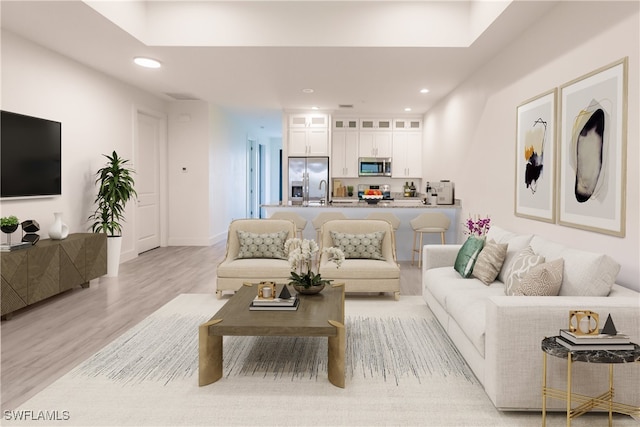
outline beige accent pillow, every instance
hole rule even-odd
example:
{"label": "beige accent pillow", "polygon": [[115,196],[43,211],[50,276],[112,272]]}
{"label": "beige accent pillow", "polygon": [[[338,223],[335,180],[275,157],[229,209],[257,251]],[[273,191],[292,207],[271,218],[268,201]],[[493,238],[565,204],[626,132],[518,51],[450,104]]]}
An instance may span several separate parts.
{"label": "beige accent pillow", "polygon": [[501,269],[506,256],[508,245],[505,243],[501,244],[497,243],[493,240],[489,240],[485,245],[479,255],[473,268],[472,276],[477,278],[487,285],[491,284],[496,278]]}
{"label": "beige accent pillow", "polygon": [[240,247],[237,257],[238,259],[247,258],[266,258],[287,259],[284,250],[284,244],[288,235],[288,231],[283,231],[263,234],[247,232],[242,230],[237,230],[237,233]]}
{"label": "beige accent pillow", "polygon": [[507,276],[507,279],[505,285],[505,294],[511,296],[512,296],[517,284],[517,281],[522,279],[528,272],[532,268],[545,262],[544,257],[535,254],[530,246],[517,253],[512,265],[511,270]]}
{"label": "beige accent pillow", "polygon": [[558,259],[556,260],[538,265],[530,269],[528,273],[521,279],[516,279],[517,283],[513,291],[513,295],[526,296],[558,296],[563,278],[564,259]]}

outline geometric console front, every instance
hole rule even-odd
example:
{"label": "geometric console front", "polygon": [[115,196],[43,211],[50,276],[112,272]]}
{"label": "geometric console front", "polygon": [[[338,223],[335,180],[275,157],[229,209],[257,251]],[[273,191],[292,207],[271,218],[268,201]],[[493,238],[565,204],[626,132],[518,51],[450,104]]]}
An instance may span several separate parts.
{"label": "geometric console front", "polygon": [[107,256],[106,241],[106,233],[76,233],[69,235],[65,240],[41,240],[35,245],[25,249],[1,253],[1,314],[3,319],[9,318],[12,312],[29,305],[65,291],[77,286],[88,287],[89,281],[106,274],[106,260]]}

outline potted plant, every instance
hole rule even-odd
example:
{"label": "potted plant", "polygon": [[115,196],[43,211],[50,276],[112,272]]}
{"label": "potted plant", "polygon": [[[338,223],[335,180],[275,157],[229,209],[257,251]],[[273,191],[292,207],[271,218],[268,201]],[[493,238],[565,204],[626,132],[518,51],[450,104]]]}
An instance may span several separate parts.
{"label": "potted plant", "polygon": [[109,161],[97,171],[95,184],[99,185],[98,192],[95,200],[96,208],[93,214],[89,216],[89,220],[94,220],[90,228],[94,233],[102,232],[107,234],[107,252],[107,276],[114,277],[118,275],[121,248],[122,230],[121,222],[125,221],[124,214],[126,203],[137,194],[134,188],[135,182],[132,175],[134,171],[127,166],[128,161],[120,157],[114,150],[111,155],[103,155]]}
{"label": "potted plant", "polygon": [[[299,293],[306,294],[315,294],[321,292],[326,285],[330,283],[333,279],[322,279],[320,273],[314,273],[312,267],[312,261],[319,248],[317,244],[314,240],[292,238],[285,241],[285,251],[288,255],[288,260],[292,269],[291,273],[289,285],[293,285],[294,289]],[[328,248],[323,248],[322,252],[329,254],[331,260],[336,263],[337,267],[340,267],[345,258],[343,251],[340,248],[330,247]]]}
{"label": "potted plant", "polygon": [[11,234],[17,230],[19,223],[18,217],[11,215],[13,216],[4,217],[0,218],[0,230],[8,235],[8,243],[11,244]]}

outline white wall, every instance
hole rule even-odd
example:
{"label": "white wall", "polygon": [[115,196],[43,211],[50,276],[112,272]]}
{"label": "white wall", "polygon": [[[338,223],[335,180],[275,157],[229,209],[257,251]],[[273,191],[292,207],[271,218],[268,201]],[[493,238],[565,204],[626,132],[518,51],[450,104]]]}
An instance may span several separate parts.
{"label": "white wall", "polygon": [[[63,166],[62,196],[53,198],[9,201],[0,201],[0,216],[15,215],[21,220],[34,219],[41,225],[41,238],[48,238],[47,230],[53,222],[53,212],[64,212],[64,222],[70,227],[70,232],[88,232],[87,218],[92,211],[95,194],[94,173],[106,160],[102,155],[116,150],[119,155],[132,161],[131,165],[136,168],[133,148],[135,107],[156,111],[166,112],[166,104],[162,100],[14,35],[2,30],[1,50],[2,64],[1,89],[1,109],[62,122]],[[122,261],[135,257],[135,203],[130,203],[126,209],[126,222],[123,229]]]}
{"label": "white wall", "polygon": [[[561,2],[554,9],[453,92],[425,116],[425,175],[426,180],[450,179],[456,183],[456,196],[462,199],[464,219],[470,214],[489,214],[495,224],[516,232],[536,234],[567,245],[597,252],[606,252],[623,266],[616,282],[640,291],[639,171],[639,82],[640,23],[638,2]],[[516,217],[514,211],[516,107],[524,101],[626,56],[629,56],[627,157],[626,236],[622,238]]]}

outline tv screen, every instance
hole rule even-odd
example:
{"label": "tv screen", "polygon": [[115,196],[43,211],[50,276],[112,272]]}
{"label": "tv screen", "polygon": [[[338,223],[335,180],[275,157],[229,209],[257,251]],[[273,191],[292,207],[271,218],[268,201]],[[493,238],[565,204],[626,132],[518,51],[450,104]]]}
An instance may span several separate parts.
{"label": "tv screen", "polygon": [[53,121],[5,111],[0,111],[0,198],[9,198],[43,196],[53,196],[61,194],[61,123]]}

